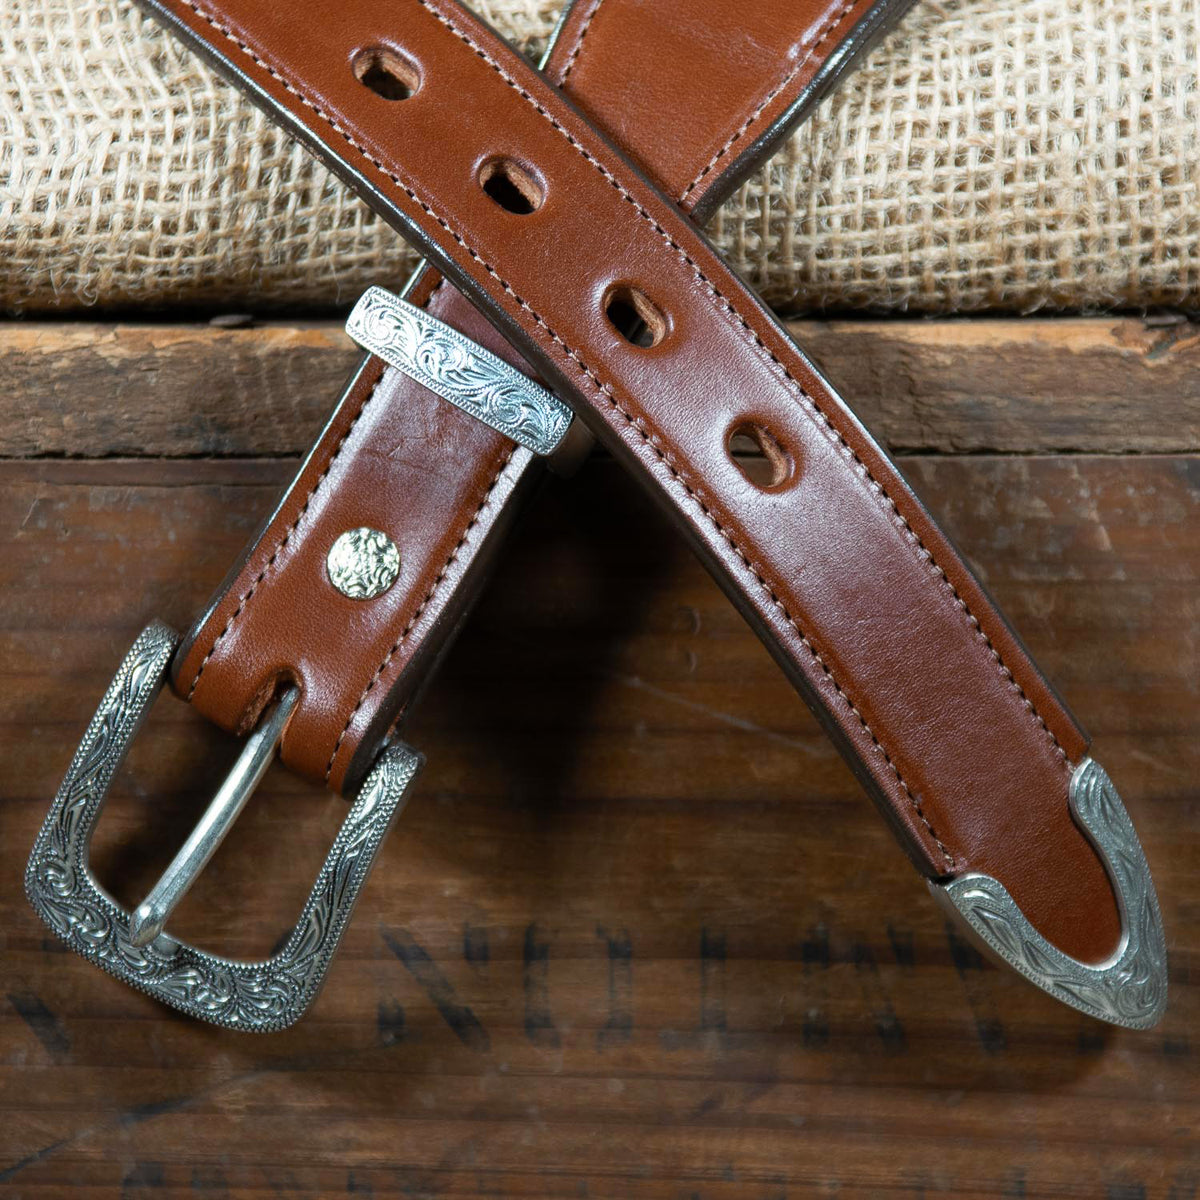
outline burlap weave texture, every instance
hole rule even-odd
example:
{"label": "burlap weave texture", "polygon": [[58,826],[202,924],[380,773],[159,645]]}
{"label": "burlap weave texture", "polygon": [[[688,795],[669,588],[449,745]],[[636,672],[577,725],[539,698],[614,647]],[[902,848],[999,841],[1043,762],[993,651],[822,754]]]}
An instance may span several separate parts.
{"label": "burlap weave texture", "polygon": [[[942,312],[1198,304],[1200,284],[1200,0],[923,0],[806,127],[719,212],[710,230],[733,264],[776,306],[791,310],[822,307]],[[411,268],[412,255],[385,226],[209,70],[123,0],[12,0],[0,7],[0,308],[28,310],[177,305],[293,309],[349,302],[369,283],[397,284]],[[523,46],[545,41],[557,14],[558,0],[476,0],[473,7]]]}

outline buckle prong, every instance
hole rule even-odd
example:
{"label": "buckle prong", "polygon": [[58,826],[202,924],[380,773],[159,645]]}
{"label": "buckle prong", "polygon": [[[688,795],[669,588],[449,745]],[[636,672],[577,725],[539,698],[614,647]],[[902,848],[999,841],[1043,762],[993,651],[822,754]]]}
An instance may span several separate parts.
{"label": "buckle prong", "polygon": [[129,923],[129,940],[134,947],[143,948],[160,935],[171,914],[192,886],[230,830],[271,764],[287,723],[300,695],[298,687],[291,687],[283,692],[262,721],[247,738],[239,757],[190,835],[144,901],[134,910]]}

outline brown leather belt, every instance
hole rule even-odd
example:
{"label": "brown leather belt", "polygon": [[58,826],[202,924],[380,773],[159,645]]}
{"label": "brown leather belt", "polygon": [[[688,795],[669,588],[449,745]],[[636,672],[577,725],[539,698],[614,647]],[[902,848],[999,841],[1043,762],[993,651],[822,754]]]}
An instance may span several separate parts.
{"label": "brown leather belt", "polygon": [[[427,389],[441,379],[464,406],[521,392],[486,353],[456,339],[454,328],[515,366],[527,362],[664,506],[816,712],[941,900],[996,954],[1064,1002],[1123,1025],[1153,1025],[1165,1005],[1165,954],[1157,902],[1137,839],[1111,782],[1087,756],[1087,740],[962,561],[879,446],[684,215],[706,213],[834,79],[893,10],[877,4],[674,4],[668,21],[634,0],[593,1],[570,10],[546,70],[573,103],[453,0],[354,0],[309,16],[248,0],[144,0],[316,151],[443,271],[471,305],[430,271],[413,284],[410,309],[380,297],[365,317],[403,343],[404,371],[370,358],[356,375],[295,484],[175,657],[174,686],[220,724],[243,732],[265,722],[289,765],[342,791],[362,786],[354,810],[398,807],[416,762],[379,749],[461,617],[519,497],[535,476],[535,455]],[[242,1027],[279,1026],[259,976],[217,1003],[201,1003],[179,972],[181,949],[150,909],[116,932],[102,954],[72,937],[60,912],[38,905],[48,921],[109,969],[129,977],[131,951],[160,954],[140,982],[186,1010]],[[298,925],[294,950],[317,945],[318,981],[349,911],[311,899],[308,941]],[[730,447],[739,435],[758,443],[773,474],[765,481],[744,475]],[[122,719],[133,728],[142,692],[119,676]],[[142,647],[147,679],[166,670],[166,641]],[[368,854],[346,866],[334,851],[329,879],[357,879]],[[49,877],[35,847],[30,892]],[[358,843],[376,845],[385,826],[370,825]]]}

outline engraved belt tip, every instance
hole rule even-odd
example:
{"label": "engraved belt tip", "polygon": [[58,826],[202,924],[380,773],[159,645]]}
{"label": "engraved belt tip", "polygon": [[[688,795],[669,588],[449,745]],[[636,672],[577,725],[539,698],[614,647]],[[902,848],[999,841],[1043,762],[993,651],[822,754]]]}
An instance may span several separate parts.
{"label": "engraved belt tip", "polygon": [[1085,964],[1061,952],[1034,929],[1003,884],[988,874],[971,873],[943,883],[930,882],[932,894],[966,924],[986,948],[1038,987],[1068,1005],[1106,1022],[1137,1029],[1151,1028],[1162,1018],[1167,1002],[1167,957],[1160,909],[1145,856],[1128,813],[1108,775],[1093,759],[1083,759],[1072,775],[1069,794],[1071,814],[1092,843],[1111,879],[1123,927],[1117,950],[1104,963]]}

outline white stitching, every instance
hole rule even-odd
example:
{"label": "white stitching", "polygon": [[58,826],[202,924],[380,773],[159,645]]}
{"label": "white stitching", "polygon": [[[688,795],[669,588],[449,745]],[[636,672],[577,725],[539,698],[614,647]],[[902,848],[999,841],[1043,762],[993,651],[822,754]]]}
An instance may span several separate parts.
{"label": "white stitching", "polygon": [[593,6],[580,30],[578,37],[563,69],[559,82],[560,86],[565,83],[575,66],[592,23],[604,0],[595,0]]}
{"label": "white stitching", "polygon": [[[308,493],[301,508],[276,545],[270,557],[249,588],[239,599],[239,604],[218,635],[199,666],[186,698],[190,703],[195,693],[202,674],[217,648],[246,607],[270,568],[306,513],[313,498],[344,447],[346,442],[389,370],[386,364],[381,364],[383,369],[360,406],[319,476]],[[443,277],[426,298],[424,307],[428,306],[445,282]]]}
{"label": "white stitching", "polygon": [[822,30],[822,34],[810,50],[779,84],[767,94],[758,108],[713,156],[708,163],[691,181],[680,198],[680,203],[686,203],[691,194],[718,163],[742,137],[768,106],[796,77],[817,54],[821,47],[833,33],[835,28],[856,5],[859,0],[848,0],[841,9],[830,17]]}
{"label": "white stitching", "polygon": [[336,742],[327,765],[324,778],[328,782],[338,753],[355,717],[396,653],[407,638],[443,581],[462,547],[466,542],[481,513],[490,500],[492,493],[511,464],[517,447],[513,444],[487,488],[480,502],[418,608],[414,612],[374,673],[349,716]]}
{"label": "white stitching", "polygon": [[387,369],[380,374],[365,397],[322,471],[307,494],[300,509],[275,546],[272,553],[248,589],[239,599],[239,603],[201,662],[186,697],[188,703],[192,700],[200,680],[211,658],[255,593],[269,570],[307,512],[312,500],[340,454],[347,440],[368,405],[374,397]]}
{"label": "white stitching", "polygon": [[[779,369],[824,425],[850,454],[918,546],[932,568],[941,578],[1033,718],[1041,727],[1065,762],[1068,756],[1055,735],[1017,681],[967,603],[888,493],[815,400],[722,292],[712,283],[689,255],[644,207],[572,134],[498,63],[447,17],[435,10],[428,0],[416,0],[419,4],[463,41],[587,160],[659,235],[691,269],[696,279]],[[406,184],[362,148],[355,146],[441,225],[580,366],[584,365],[578,355],[559,338],[540,316],[514,292],[504,279]],[[633,420],[614,399],[606,384],[601,389],[627,420]],[[325,120],[337,130],[337,125],[321,112]],[[589,369],[584,367],[590,376],[599,381]]]}

